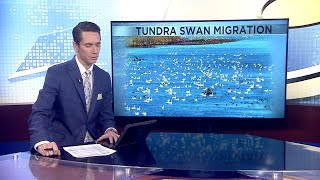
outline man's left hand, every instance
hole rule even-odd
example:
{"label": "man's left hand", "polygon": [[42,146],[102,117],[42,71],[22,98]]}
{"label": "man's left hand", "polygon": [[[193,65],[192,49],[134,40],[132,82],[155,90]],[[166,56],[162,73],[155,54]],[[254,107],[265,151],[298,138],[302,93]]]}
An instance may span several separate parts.
{"label": "man's left hand", "polygon": [[116,142],[118,140],[119,136],[119,134],[118,134],[112,130],[110,129],[111,130],[107,130],[104,135],[103,135],[97,139],[97,142],[102,141],[108,139],[111,144]]}

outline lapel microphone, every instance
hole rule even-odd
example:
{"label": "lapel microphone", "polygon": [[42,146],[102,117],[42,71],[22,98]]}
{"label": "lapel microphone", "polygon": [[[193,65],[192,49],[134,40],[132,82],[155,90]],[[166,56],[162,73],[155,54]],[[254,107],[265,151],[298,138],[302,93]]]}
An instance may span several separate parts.
{"label": "lapel microphone", "polygon": [[82,83],[82,82],[81,78],[78,78],[78,82],[81,83]]}

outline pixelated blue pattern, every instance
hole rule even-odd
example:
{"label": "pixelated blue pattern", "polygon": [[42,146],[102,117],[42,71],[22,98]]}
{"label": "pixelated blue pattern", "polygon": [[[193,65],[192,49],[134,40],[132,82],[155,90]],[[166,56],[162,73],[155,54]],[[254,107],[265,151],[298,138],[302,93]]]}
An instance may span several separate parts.
{"label": "pixelated blue pattern", "polygon": [[[71,59],[74,55],[74,51],[71,45],[72,39],[72,34],[68,31],[61,31],[63,32],[58,32],[50,34],[39,36],[36,42],[27,55],[24,59],[24,62],[22,62],[16,72],[26,71],[34,69],[45,66],[48,66],[56,64],[65,62]],[[35,73],[33,72],[9,79],[10,82],[15,82],[21,80],[26,80],[37,77],[45,75],[45,70]]]}
{"label": "pixelated blue pattern", "polygon": [[287,68],[288,72],[305,68],[311,67],[320,64],[320,24],[317,25],[300,28],[295,28],[289,29],[288,55],[288,63]]}
{"label": "pixelated blue pattern", "polygon": [[100,67],[110,72],[110,51],[106,51],[110,46],[108,34],[109,28],[108,23],[112,11],[104,11],[105,8],[110,9],[111,2],[107,2],[98,0],[93,3],[83,0],[78,1],[46,0],[11,1],[10,0],[1,1],[0,12],[1,26],[5,28],[0,28],[0,33],[7,35],[1,37],[0,49],[4,52],[1,53],[1,63],[0,70],[2,74],[0,77],[0,104],[21,103],[33,103],[36,99],[38,92],[42,87],[47,68],[55,64],[62,63],[71,59],[75,55],[72,43],[72,28],[81,21],[92,21],[97,23],[102,30],[102,47],[98,63]]}
{"label": "pixelated blue pattern", "polygon": [[24,60],[25,60],[19,67],[17,71],[22,71],[31,69],[44,66],[48,66],[53,64],[60,63],[64,62],[70,59],[74,54],[74,52],[70,43],[72,41],[72,37],[71,33],[67,32],[59,32],[57,33],[40,36],[37,40],[35,44],[27,55]]}

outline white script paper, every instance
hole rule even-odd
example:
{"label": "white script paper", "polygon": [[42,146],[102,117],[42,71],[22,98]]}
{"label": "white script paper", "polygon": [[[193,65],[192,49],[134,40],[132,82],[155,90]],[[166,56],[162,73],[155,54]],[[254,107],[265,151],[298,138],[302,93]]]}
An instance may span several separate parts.
{"label": "white script paper", "polygon": [[89,145],[71,146],[67,147],[63,147],[63,149],[69,153],[74,157],[79,158],[89,157],[98,156],[106,156],[112,154],[116,151],[109,148],[105,147],[100,144],[89,144]]}

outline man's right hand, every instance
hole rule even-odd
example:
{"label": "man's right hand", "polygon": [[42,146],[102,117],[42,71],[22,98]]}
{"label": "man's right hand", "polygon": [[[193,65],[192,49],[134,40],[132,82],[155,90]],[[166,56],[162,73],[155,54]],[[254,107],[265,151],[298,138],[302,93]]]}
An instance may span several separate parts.
{"label": "man's right hand", "polygon": [[38,146],[36,150],[37,150],[37,152],[44,156],[48,156],[61,155],[61,153],[59,149],[58,148],[57,144],[54,142],[49,142],[51,143],[46,143]]}

